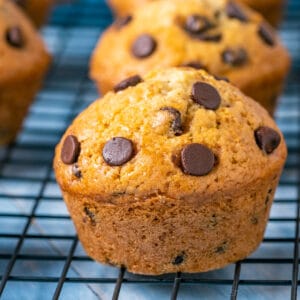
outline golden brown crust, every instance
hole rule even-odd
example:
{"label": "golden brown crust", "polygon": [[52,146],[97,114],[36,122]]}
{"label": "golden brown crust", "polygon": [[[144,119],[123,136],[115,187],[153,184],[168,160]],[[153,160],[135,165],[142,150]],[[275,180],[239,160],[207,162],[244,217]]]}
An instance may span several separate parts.
{"label": "golden brown crust", "polygon": [[[1,122],[0,131],[0,144],[6,144],[13,140],[22,123],[22,121],[32,100],[40,85],[43,77],[50,63],[50,56],[46,51],[43,41],[35,30],[32,25],[18,8],[14,4],[7,1],[0,1],[0,34],[3,38],[0,44],[1,59],[0,60],[0,68],[5,71],[0,73],[0,118]],[[8,29],[16,27],[20,29],[22,37],[24,41],[21,47],[14,47],[7,41],[6,36]]]}
{"label": "golden brown crust", "polygon": [[[247,5],[253,9],[257,11],[263,15],[270,24],[277,26],[280,22],[282,18],[283,5],[285,1],[283,0],[237,0],[240,2]],[[114,12],[117,16],[121,16],[130,14],[136,9],[151,1],[149,0],[108,0],[109,5],[110,5]]]}
{"label": "golden brown crust", "polygon": [[[242,22],[236,19],[227,17],[224,7],[228,1],[223,0],[216,2],[208,1],[206,6],[202,0],[190,0],[181,6],[181,0],[173,1],[159,1],[147,4],[147,7],[134,12],[132,21],[122,28],[112,25],[102,36],[94,52],[91,62],[91,75],[103,93],[113,88],[115,84],[127,77],[137,74],[143,75],[154,67],[179,66],[192,61],[201,63],[210,72],[215,75],[228,77],[232,83],[253,98],[263,104],[272,112],[277,97],[280,92],[285,77],[289,69],[290,61],[287,50],[283,47],[278,38],[274,36],[276,41],[274,46],[267,45],[258,33],[262,18],[257,14],[243,7],[243,9],[250,20],[249,22]],[[182,20],[193,14],[200,14],[214,20],[215,11],[221,11],[218,21],[217,33],[222,33],[222,40],[218,42],[204,42],[192,37],[183,29]],[[157,41],[157,49],[148,57],[143,59],[137,58],[132,54],[131,47],[138,36],[145,33],[149,34]],[[222,52],[229,48],[244,48],[247,53],[248,59],[243,65],[233,66],[223,61]],[[267,90],[262,91],[262,87],[268,87],[268,93]]]}
{"label": "golden brown crust", "polygon": [[[198,71],[188,68],[179,68],[153,71],[143,78],[143,82],[116,93],[110,92],[78,116],[66,132],[56,149],[54,167],[57,179],[81,240],[88,254],[100,262],[126,266],[129,271],[146,274],[158,274],[178,271],[189,272],[199,272],[221,267],[229,263],[245,257],[257,247],[262,238],[273,197],[286,156],[286,146],[282,135],[266,111],[258,104],[224,81],[218,81],[203,71]],[[191,143],[205,144],[215,154],[217,163],[209,174],[201,177],[187,175],[183,172],[176,159],[182,148]],[[110,166],[103,160],[103,146],[114,137],[123,137],[131,140],[135,148],[135,156],[122,166]],[[209,110],[195,103],[191,98],[192,85],[198,81],[207,83],[215,87],[221,96],[221,106],[215,110]],[[281,135],[281,143],[272,154],[267,155],[257,145],[254,135],[255,130],[262,126],[270,127]],[[74,165],[62,163],[61,156],[63,142],[69,134],[75,136],[80,144],[80,153],[75,166],[82,176],[76,177],[73,172]],[[172,107],[180,112],[184,132],[178,136],[170,134],[170,119],[161,111],[161,107]]]}

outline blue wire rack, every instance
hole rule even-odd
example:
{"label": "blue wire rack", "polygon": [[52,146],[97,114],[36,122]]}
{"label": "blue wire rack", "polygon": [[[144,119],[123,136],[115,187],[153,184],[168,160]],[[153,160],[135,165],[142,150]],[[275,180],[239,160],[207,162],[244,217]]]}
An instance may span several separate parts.
{"label": "blue wire rack", "polygon": [[136,299],[140,300],[153,299],[215,299],[270,299],[274,300],[291,299],[296,300],[299,281],[299,240],[300,146],[300,0],[289,1],[285,21],[280,32],[293,57],[293,69],[290,75],[276,115],[278,123],[285,135],[289,150],[289,157],[278,189],[263,243],[257,251],[245,260],[216,271],[199,274],[172,274],[156,277],[131,275],[126,270],[100,265],[87,257],[78,240],[54,177],[52,169],[53,149],[67,126],[78,113],[98,97],[97,91],[88,77],[88,64],[90,55],[101,32],[113,19],[103,0],[79,0],[56,7],[49,23],[42,32],[54,59],[52,68],[34,104],[31,108],[23,129],[16,142],[8,147],[0,149],[0,298],[6,300],[89,299]]}

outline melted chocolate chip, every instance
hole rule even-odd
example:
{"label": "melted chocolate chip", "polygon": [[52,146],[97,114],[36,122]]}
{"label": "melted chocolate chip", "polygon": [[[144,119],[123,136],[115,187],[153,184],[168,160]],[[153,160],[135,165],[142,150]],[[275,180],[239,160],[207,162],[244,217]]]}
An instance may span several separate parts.
{"label": "melted chocolate chip", "polygon": [[261,23],[258,29],[258,33],[261,38],[266,44],[270,46],[274,46],[275,44],[275,39],[273,29],[266,23]]}
{"label": "melted chocolate chip", "polygon": [[121,137],[115,137],[106,143],[104,147],[102,152],[103,158],[108,165],[113,166],[120,166],[131,160],[134,154],[134,149],[132,141],[128,139]]}
{"label": "melted chocolate chip", "polygon": [[79,154],[80,154],[80,144],[75,136],[71,135],[70,135],[66,137],[63,143],[61,153],[61,159],[63,162],[64,163],[69,165],[74,163],[77,162]]}
{"label": "melted chocolate chip", "polygon": [[242,48],[235,48],[237,49],[231,48],[227,48],[227,49],[223,51],[221,55],[222,57],[223,62],[232,66],[240,66],[246,63],[248,58],[248,56],[246,50]]}
{"label": "melted chocolate chip", "polygon": [[22,32],[19,27],[15,26],[7,29],[6,34],[6,39],[10,46],[17,48],[22,48],[24,44],[24,40]]}
{"label": "melted chocolate chip", "polygon": [[155,40],[151,35],[147,34],[143,34],[139,36],[134,42],[131,49],[133,55],[138,58],[145,58],[151,55],[155,50],[157,46],[157,42]]}
{"label": "melted chocolate chip", "polygon": [[271,128],[263,126],[257,129],[254,134],[256,142],[259,148],[263,150],[265,153],[270,154],[278,147],[281,141],[281,137],[280,136],[276,131]]}
{"label": "melted chocolate chip", "polygon": [[243,22],[247,22],[249,20],[248,18],[241,8],[236,4],[230,1],[227,5],[226,8],[226,13],[229,18],[234,18],[239,20]]}
{"label": "melted chocolate chip", "polygon": [[191,96],[192,100],[198,104],[202,105],[207,109],[215,110],[219,107],[221,102],[221,98],[217,90],[212,86],[206,83],[202,82],[197,82],[193,85],[192,89],[192,93]]}
{"label": "melted chocolate chip", "polygon": [[201,69],[206,70],[205,66],[199,62],[195,61],[190,61],[192,62],[188,62],[181,65],[183,67],[188,67],[193,68],[198,70]]}
{"label": "melted chocolate chip", "polygon": [[14,0],[12,1],[21,7],[23,7],[23,9],[26,5],[27,0]]}
{"label": "melted chocolate chip", "polygon": [[172,107],[165,107],[161,108],[162,111],[166,111],[170,113],[173,117],[173,120],[171,126],[172,130],[176,136],[178,136],[182,134],[183,132],[181,117],[181,113],[176,109]]}
{"label": "melted chocolate chip", "polygon": [[215,158],[214,154],[210,149],[205,146],[201,144],[194,143],[186,146],[182,149],[181,154],[181,165],[184,173],[195,176],[202,176],[206,175],[213,169],[215,162]]}
{"label": "melted chocolate chip", "polygon": [[125,89],[131,86],[135,86],[141,82],[142,82],[142,78],[138,75],[134,75],[136,76],[132,76],[124,80],[119,83],[114,87],[114,91],[117,92]]}
{"label": "melted chocolate chip", "polygon": [[121,17],[116,20],[114,24],[115,24],[115,26],[119,29],[127,25],[128,24],[132,21],[132,16],[130,15],[126,15],[128,16]]}
{"label": "melted chocolate chip", "polygon": [[211,23],[210,22],[206,17],[199,15],[190,15],[186,20],[185,26],[185,30],[190,33],[195,34],[201,33],[207,30],[212,27]]}

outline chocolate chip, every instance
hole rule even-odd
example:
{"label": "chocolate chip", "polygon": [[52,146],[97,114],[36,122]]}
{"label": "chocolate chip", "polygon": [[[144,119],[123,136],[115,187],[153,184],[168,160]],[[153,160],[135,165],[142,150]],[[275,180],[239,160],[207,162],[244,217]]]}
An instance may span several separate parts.
{"label": "chocolate chip", "polygon": [[229,18],[234,18],[239,20],[243,22],[246,22],[250,20],[248,18],[241,8],[236,4],[230,1],[227,5],[226,8],[226,13]]}
{"label": "chocolate chip", "polygon": [[192,88],[192,93],[191,97],[193,101],[199,104],[204,106],[207,109],[215,110],[219,107],[221,102],[221,98],[218,92],[214,87],[209,84],[202,82],[195,82]]}
{"label": "chocolate chip", "polygon": [[248,58],[248,56],[246,50],[242,48],[227,48],[221,54],[223,62],[232,66],[239,66],[245,64]]}
{"label": "chocolate chip", "polygon": [[194,143],[186,146],[182,149],[181,154],[181,165],[183,169],[183,172],[189,175],[197,176],[201,176],[206,175],[213,169],[215,162],[215,158],[214,154],[210,149],[205,146],[201,144]]}
{"label": "chocolate chip", "polygon": [[71,135],[70,135],[66,137],[63,143],[61,153],[61,160],[66,164],[72,164],[76,162],[80,153],[80,144],[75,136]]}
{"label": "chocolate chip", "polygon": [[176,136],[178,136],[182,134],[183,132],[181,117],[181,113],[176,109],[172,107],[165,107],[161,108],[162,111],[166,111],[170,113],[173,117],[173,120],[171,126],[172,130]]}
{"label": "chocolate chip", "polygon": [[214,78],[219,81],[223,81],[230,82],[230,80],[226,77],[217,75],[213,75]]}
{"label": "chocolate chip", "polygon": [[113,138],[107,142],[104,147],[102,153],[104,159],[107,164],[111,166],[120,166],[131,160],[134,154],[134,149],[132,141],[128,139],[121,137],[115,137]]}
{"label": "chocolate chip", "polygon": [[141,82],[142,82],[142,78],[138,75],[134,75],[136,76],[132,76],[126,79],[125,79],[119,83],[114,87],[114,91],[117,92],[125,89],[131,86],[135,86]]}
{"label": "chocolate chip", "polygon": [[252,216],[251,218],[251,222],[253,225],[257,225],[258,223],[258,217],[256,216]]}
{"label": "chocolate chip", "polygon": [[155,40],[151,35],[147,34],[143,34],[139,36],[134,42],[131,49],[133,55],[138,58],[145,58],[151,55],[155,50],[157,46],[157,42]]}
{"label": "chocolate chip", "polygon": [[82,177],[82,174],[80,169],[77,163],[75,163],[74,165],[73,163],[72,170],[73,175],[79,179]]}
{"label": "chocolate chip", "polygon": [[6,39],[7,41],[12,47],[19,48],[23,47],[24,43],[24,40],[22,32],[19,27],[15,26],[7,29],[6,34]]}
{"label": "chocolate chip", "polygon": [[270,154],[278,147],[281,141],[281,137],[280,136],[276,131],[271,128],[264,126],[262,126],[255,130],[255,134],[254,132],[256,142],[259,148],[263,150],[265,153]]}
{"label": "chocolate chip", "polygon": [[196,61],[190,61],[192,62],[188,62],[181,65],[183,67],[188,67],[193,68],[198,70],[201,69],[206,70],[205,66],[202,64]]}
{"label": "chocolate chip", "polygon": [[116,20],[114,24],[118,29],[119,29],[125,26],[131,22],[132,20],[132,16],[130,15],[126,15],[128,16],[121,17]]}
{"label": "chocolate chip", "polygon": [[183,263],[185,259],[185,254],[183,251],[182,253],[175,257],[172,262],[173,265],[179,265]]}
{"label": "chocolate chip", "polygon": [[207,30],[212,27],[212,25],[209,20],[205,17],[200,15],[190,15],[186,20],[185,26],[185,30],[189,32],[190,33],[195,34],[203,32]]}
{"label": "chocolate chip", "polygon": [[26,4],[27,0],[14,0],[12,1],[21,7],[23,7],[24,8]]}
{"label": "chocolate chip", "polygon": [[202,33],[204,34],[199,34],[195,36],[198,39],[202,41],[209,42],[220,42],[222,38],[222,34],[220,33]]}
{"label": "chocolate chip", "polygon": [[270,46],[274,46],[275,44],[275,39],[273,29],[266,23],[261,23],[258,29],[258,33],[261,38],[266,44]]}

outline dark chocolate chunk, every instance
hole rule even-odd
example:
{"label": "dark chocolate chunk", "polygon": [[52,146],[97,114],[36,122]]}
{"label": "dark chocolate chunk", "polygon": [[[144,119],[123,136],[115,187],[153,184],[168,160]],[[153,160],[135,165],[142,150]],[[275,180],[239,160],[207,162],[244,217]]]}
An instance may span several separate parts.
{"label": "dark chocolate chunk", "polygon": [[27,0],[14,0],[12,1],[21,7],[24,8],[26,5]]}
{"label": "dark chocolate chunk", "polygon": [[18,26],[14,26],[7,29],[6,34],[6,39],[10,46],[17,48],[22,48],[24,44],[24,40],[23,35],[21,30]]}
{"label": "dark chocolate chunk", "polygon": [[229,18],[234,18],[239,20],[243,22],[247,22],[249,20],[248,18],[241,8],[241,7],[231,1],[227,3],[226,9],[226,13]]}
{"label": "dark chocolate chunk", "polygon": [[72,170],[73,175],[79,179],[82,177],[82,174],[80,169],[77,163],[75,163],[74,165],[73,163]]}
{"label": "dark chocolate chunk", "polygon": [[125,79],[119,83],[114,87],[114,91],[117,92],[125,89],[131,86],[135,86],[141,82],[142,82],[142,78],[138,75],[135,75],[130,77],[126,79]]}
{"label": "dark chocolate chunk", "polygon": [[261,23],[258,29],[258,33],[261,38],[266,44],[270,46],[274,46],[275,44],[275,38],[273,30],[270,25],[269,25],[266,23]]}
{"label": "dark chocolate chunk", "polygon": [[120,166],[131,160],[134,154],[134,149],[132,141],[128,139],[121,137],[115,137],[113,138],[107,142],[104,147],[102,153],[104,159],[107,164],[111,166]]}
{"label": "dark chocolate chunk", "polygon": [[76,162],[77,162],[79,154],[80,154],[80,144],[76,137],[72,135],[70,135],[66,137],[63,143],[61,153],[61,160],[66,164],[72,164]]}
{"label": "dark chocolate chunk", "polygon": [[183,251],[182,253],[175,257],[172,262],[173,265],[179,265],[183,263],[185,259],[185,254]]}
{"label": "dark chocolate chunk", "polygon": [[181,165],[184,173],[195,176],[202,176],[206,175],[213,169],[215,162],[215,157],[213,152],[208,148],[201,144],[193,143],[184,147],[181,152]]}
{"label": "dark chocolate chunk", "polygon": [[208,19],[204,16],[198,15],[190,15],[186,20],[185,26],[185,30],[190,33],[194,34],[201,33],[207,30],[212,27],[212,25]]}
{"label": "dark chocolate chunk", "polygon": [[223,62],[232,66],[240,66],[246,63],[248,59],[248,56],[246,50],[242,48],[227,48],[227,49],[223,51],[221,55],[222,57]]}
{"label": "dark chocolate chunk", "polygon": [[114,25],[119,29],[125,26],[131,22],[132,20],[132,16],[130,15],[126,15],[128,16],[120,17],[115,21]]}
{"label": "dark chocolate chunk", "polygon": [[170,113],[173,117],[173,120],[171,126],[172,130],[176,136],[178,136],[182,134],[183,132],[181,117],[181,113],[176,109],[172,107],[165,107],[161,108],[162,111],[166,111]]}
{"label": "dark chocolate chunk", "polygon": [[183,67],[188,67],[193,68],[198,70],[201,69],[206,70],[205,66],[199,62],[195,61],[190,61],[192,62],[188,62],[181,65]]}
{"label": "dark chocolate chunk", "polygon": [[255,134],[254,132],[256,142],[259,148],[263,150],[265,153],[270,154],[278,147],[281,141],[281,137],[280,136],[276,131],[271,128],[264,126],[262,126],[255,130]]}
{"label": "dark chocolate chunk", "polygon": [[157,42],[156,41],[151,35],[147,34],[143,34],[139,36],[134,42],[131,49],[133,55],[138,58],[145,58],[151,55],[155,50],[157,46]]}
{"label": "dark chocolate chunk", "polygon": [[195,82],[192,88],[192,92],[191,97],[193,101],[199,104],[204,106],[207,109],[215,110],[219,107],[221,102],[221,98],[218,92],[214,87],[209,84],[202,82]]}

